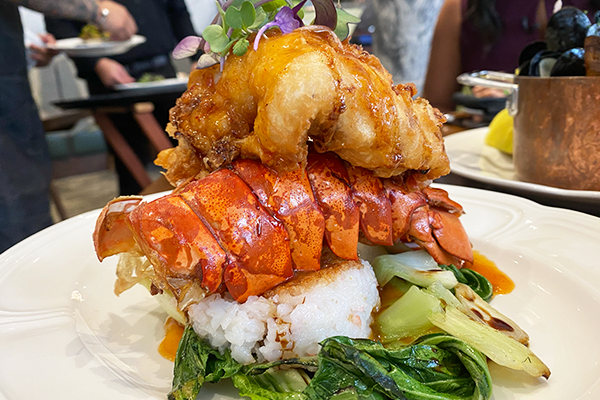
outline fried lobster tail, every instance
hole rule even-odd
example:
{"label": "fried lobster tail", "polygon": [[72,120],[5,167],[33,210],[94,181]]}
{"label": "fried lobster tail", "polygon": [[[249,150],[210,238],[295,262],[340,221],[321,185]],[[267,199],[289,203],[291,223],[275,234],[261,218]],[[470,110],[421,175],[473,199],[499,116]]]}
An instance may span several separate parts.
{"label": "fried lobster tail", "polygon": [[179,301],[191,287],[200,287],[204,294],[227,291],[241,303],[253,295],[259,295],[294,276],[295,271],[319,271],[324,244],[339,258],[349,260],[358,259],[357,243],[390,246],[400,241],[412,241],[428,251],[438,263],[460,266],[473,261],[471,246],[459,219],[463,207],[449,199],[445,191],[427,187],[432,180],[450,171],[440,131],[444,118],[423,99],[412,99],[417,92],[412,84],[394,86],[390,76],[375,57],[350,44],[342,43],[328,28],[308,26],[282,36],[277,30],[269,30],[256,51],[248,50],[244,56],[229,55],[224,64],[193,72],[188,89],[171,111],[170,134],[179,139],[179,147],[163,151],[156,162],[167,169],[166,176],[177,188],[172,194],[147,203],[138,198],[120,198],[110,202],[100,216],[93,239],[99,258],[125,252],[144,254],[154,267],[153,285],[159,290],[170,290]]}
{"label": "fried lobster tail", "polygon": [[368,169],[381,177],[396,176],[410,170],[421,171],[423,178],[431,180],[448,173],[450,169],[440,130],[444,117],[423,98],[413,99],[417,91],[413,84],[394,85],[391,76],[376,58],[353,45],[341,42],[331,30],[318,26],[306,26],[283,36],[273,29],[260,42],[259,48],[240,57],[229,55],[221,71],[219,65],[193,72],[186,92],[171,111],[171,125],[167,130],[181,141],[180,147],[163,152],[157,162],[167,169],[167,177],[173,184],[178,185],[206,168],[210,170],[229,164],[238,157],[256,159],[279,171],[288,171],[306,167],[309,138],[318,152],[334,152],[352,165]]}

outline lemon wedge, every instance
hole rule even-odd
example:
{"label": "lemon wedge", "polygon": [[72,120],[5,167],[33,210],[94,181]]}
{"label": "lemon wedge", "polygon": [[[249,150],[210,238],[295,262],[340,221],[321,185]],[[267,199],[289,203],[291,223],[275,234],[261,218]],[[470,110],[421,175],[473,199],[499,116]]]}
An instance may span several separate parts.
{"label": "lemon wedge", "polygon": [[489,126],[489,130],[484,142],[488,145],[508,154],[512,154],[513,146],[513,117],[510,116],[507,109],[504,109],[498,113],[491,122]]}

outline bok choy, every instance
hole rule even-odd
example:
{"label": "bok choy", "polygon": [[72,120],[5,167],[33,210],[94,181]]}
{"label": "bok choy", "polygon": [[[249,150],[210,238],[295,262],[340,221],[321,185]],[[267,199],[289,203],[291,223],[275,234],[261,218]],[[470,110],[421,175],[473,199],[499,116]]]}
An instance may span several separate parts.
{"label": "bok choy", "polygon": [[388,254],[379,256],[374,259],[372,265],[376,275],[379,285],[383,287],[386,284],[394,277],[398,277],[421,287],[429,287],[434,281],[439,281],[445,288],[450,289],[454,287],[458,282],[453,272],[440,268],[433,258],[424,250],[410,251],[397,254]]}
{"label": "bok choy", "polygon": [[485,357],[462,340],[442,334],[424,336],[411,345],[393,349],[385,348],[382,344],[366,339],[355,340],[345,337],[328,338],[321,343],[321,350],[316,357],[277,361],[270,363],[257,363],[244,366],[234,361],[228,351],[222,354],[196,335],[189,326],[183,336],[175,363],[173,390],[169,395],[170,400],[195,400],[204,382],[214,382],[230,377],[242,396],[247,396],[254,400],[324,400],[328,399],[343,400],[371,399],[376,400],[394,399],[403,400],[468,400],[475,399],[482,400],[490,398],[492,384]]}

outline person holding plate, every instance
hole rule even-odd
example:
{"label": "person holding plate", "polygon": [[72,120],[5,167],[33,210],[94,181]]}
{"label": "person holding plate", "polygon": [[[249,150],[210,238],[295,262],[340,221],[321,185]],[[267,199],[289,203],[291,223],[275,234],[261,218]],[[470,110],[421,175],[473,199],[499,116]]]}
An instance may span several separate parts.
{"label": "person holding plate", "polygon": [[[128,9],[136,20],[139,28],[139,34],[146,38],[146,42],[121,55],[106,57],[73,57],[79,76],[86,80],[91,95],[112,92],[115,85],[137,82],[142,76],[151,76],[151,79],[176,78],[176,71],[171,62],[170,54],[180,40],[188,36],[197,36],[184,0],[116,0],[120,4]],[[109,114],[112,121],[144,164],[150,162],[156,157],[148,141],[131,114],[116,114]],[[86,23],[46,16],[47,30],[59,39],[79,36]],[[115,157],[115,166],[119,179],[119,190],[121,195],[138,194],[142,189],[121,160]],[[154,102],[154,115],[161,126],[167,126],[169,109],[175,104]]]}
{"label": "person holding plate", "polygon": [[[137,31],[136,23],[124,7],[111,1],[78,0],[0,0],[0,218],[0,253],[26,237],[52,224],[50,211],[49,188],[51,177],[51,164],[43,127],[29,85],[26,56],[21,22],[18,7],[21,6],[50,15],[97,23],[117,39],[122,40],[129,38]],[[40,46],[35,58],[41,66],[55,54]]]}

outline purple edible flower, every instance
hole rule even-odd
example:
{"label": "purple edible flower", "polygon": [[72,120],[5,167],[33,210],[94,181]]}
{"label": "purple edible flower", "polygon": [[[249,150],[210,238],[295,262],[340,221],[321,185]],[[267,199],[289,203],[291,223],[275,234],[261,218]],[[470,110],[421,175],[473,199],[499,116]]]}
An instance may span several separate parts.
{"label": "purple edible flower", "polygon": [[196,65],[196,69],[204,69],[212,66],[218,63],[219,63],[219,59],[215,53],[204,53],[206,54],[202,54],[198,60]]}
{"label": "purple edible flower", "polygon": [[274,21],[268,23],[263,26],[258,32],[255,39],[254,44],[254,50],[257,50],[259,41],[265,31],[270,28],[277,25],[284,34],[289,33],[300,26],[300,22],[295,18],[295,13],[289,6],[283,6],[280,10],[275,17]]}
{"label": "purple edible flower", "polygon": [[174,49],[172,54],[174,59],[181,59],[195,55],[198,51],[201,44],[202,38],[197,36],[188,36],[180,41],[178,45]]}

